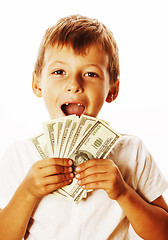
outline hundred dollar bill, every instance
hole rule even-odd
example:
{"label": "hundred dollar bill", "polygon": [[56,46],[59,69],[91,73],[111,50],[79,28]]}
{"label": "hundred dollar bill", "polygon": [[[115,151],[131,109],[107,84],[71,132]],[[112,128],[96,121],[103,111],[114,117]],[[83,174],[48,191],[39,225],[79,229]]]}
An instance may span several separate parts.
{"label": "hundred dollar bill", "polygon": [[39,158],[43,159],[48,158],[49,155],[46,143],[46,138],[44,133],[42,133],[38,135],[33,138],[29,139],[32,143],[34,147],[39,155]]}
{"label": "hundred dollar bill", "polygon": [[76,124],[76,121],[79,121],[79,117],[76,116],[76,115],[73,115],[66,117],[66,121],[65,119],[63,126],[63,130],[60,141],[59,153],[59,157],[62,158],[64,157],[64,154],[67,147],[68,143],[70,139],[69,138],[70,133],[72,133],[72,131],[71,131],[74,121]]}
{"label": "hundred dollar bill", "polygon": [[[42,134],[40,134],[36,136],[33,138],[29,139],[33,145],[35,149],[38,154],[40,159],[45,159],[49,157],[49,155],[46,143],[46,136],[43,132]],[[54,194],[63,198],[66,198],[67,199],[66,195],[65,197],[60,191],[59,193],[59,189],[55,191],[54,190]]]}
{"label": "hundred dollar bill", "polygon": [[[83,136],[93,125],[97,120],[97,119],[86,115],[82,115],[80,118],[78,117],[74,120],[74,124],[72,127],[69,138],[67,138],[67,144],[66,146],[64,155],[62,157],[68,157],[69,152],[70,152],[75,145],[76,144],[78,143]],[[62,194],[66,195],[70,200],[72,198],[71,194],[73,194],[73,187],[72,188],[71,190],[69,187],[70,192],[68,193],[63,189],[62,188],[59,190]],[[80,197],[83,197],[83,195],[87,196],[87,192],[84,193],[86,194],[81,194]],[[74,184],[74,183],[76,180],[77,179],[73,179],[73,184],[71,184],[72,187]],[[75,120],[77,120],[77,125],[75,121]],[[60,154],[59,157],[61,157],[62,156]],[[60,148],[60,145],[57,147]],[[78,196],[78,200],[80,199]],[[75,129],[74,127],[75,125]],[[76,201],[77,203],[77,200]]]}
{"label": "hundred dollar bill", "polygon": [[58,151],[58,155],[61,159],[61,153],[63,150],[64,145],[65,147],[65,142],[67,135],[68,132],[72,123],[72,119],[66,119],[63,124],[62,130],[60,138],[60,139],[59,143],[60,142]]}
{"label": "hundred dollar bill", "polygon": [[46,138],[46,141],[49,154],[49,157],[53,157],[54,153],[54,145],[55,141],[54,130],[54,126],[56,125],[56,121],[55,120],[51,120],[48,122],[43,123],[43,127]]}
{"label": "hundred dollar bill", "polygon": [[80,120],[78,124],[77,128],[74,134],[74,136],[72,140],[71,145],[69,146],[67,154],[69,155],[70,151],[71,152],[75,145],[80,139],[87,131],[97,120],[94,118],[86,115],[82,115],[80,118]]}
{"label": "hundred dollar bill", "polygon": [[62,191],[61,193],[60,189],[57,189],[57,190],[51,193],[51,194],[56,195],[56,196],[69,201],[74,202],[72,198],[70,197],[66,197],[68,196],[63,194],[65,193]]}
{"label": "hundred dollar bill", "polygon": [[78,116],[76,119],[74,119],[72,123],[67,136],[66,141],[64,145],[65,146],[63,150],[62,151],[62,157],[66,157],[68,156],[69,148],[72,142],[74,135],[75,132],[78,125],[79,120]]}
{"label": "hundred dollar bill", "polygon": [[[57,118],[44,123],[43,122],[43,126],[44,132],[46,136],[46,140],[49,153],[50,157],[55,157],[53,156],[59,157],[60,141],[61,137],[63,133],[63,127],[64,121],[65,123],[68,117],[63,117],[61,118]],[[56,145],[56,148],[55,147]],[[56,153],[55,151],[56,150]]]}
{"label": "hundred dollar bill", "polygon": [[54,133],[56,141],[55,140],[54,147],[54,155],[55,157],[59,157],[60,142],[62,134],[63,134],[63,128],[64,118],[60,118],[59,121],[57,118],[57,124],[54,129]]}
{"label": "hundred dollar bill", "polygon": [[[91,159],[102,159],[106,157],[115,145],[119,139],[121,135],[115,131],[109,126],[105,123],[99,120],[90,128],[90,129],[84,136],[71,152],[68,157],[69,158],[73,160],[74,160],[75,167],[76,166]],[[79,202],[80,196],[81,194],[85,194],[86,190],[83,190],[83,188],[77,184],[77,180],[75,178],[72,183],[69,185],[65,187],[63,187],[61,191],[63,190],[65,194],[66,195],[70,197],[75,201]]]}
{"label": "hundred dollar bill", "polygon": [[108,125],[100,120],[98,120],[84,136],[78,144],[77,144],[68,157],[74,160],[76,166],[90,159],[103,159],[107,156],[121,136],[119,133],[114,130]]}
{"label": "hundred dollar bill", "polygon": [[52,157],[59,157],[59,152],[60,138],[62,133],[63,125],[64,121],[65,123],[65,118],[58,118],[51,120],[47,122],[43,123],[43,127],[46,138],[47,146],[49,152],[49,156]]}

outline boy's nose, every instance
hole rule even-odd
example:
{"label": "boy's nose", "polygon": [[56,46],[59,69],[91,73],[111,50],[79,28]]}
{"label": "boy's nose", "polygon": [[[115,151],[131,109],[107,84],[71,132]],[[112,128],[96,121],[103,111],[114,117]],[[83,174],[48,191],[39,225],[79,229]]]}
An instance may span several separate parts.
{"label": "boy's nose", "polygon": [[70,81],[71,82],[67,85],[69,86],[66,86],[66,90],[65,88],[66,92],[77,93],[82,93],[83,91],[83,89],[79,81],[75,80],[74,80]]}

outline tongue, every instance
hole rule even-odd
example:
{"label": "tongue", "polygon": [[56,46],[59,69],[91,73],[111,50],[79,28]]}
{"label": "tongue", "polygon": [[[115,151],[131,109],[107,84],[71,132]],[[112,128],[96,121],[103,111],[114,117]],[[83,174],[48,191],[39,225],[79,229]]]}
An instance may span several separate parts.
{"label": "tongue", "polygon": [[77,116],[81,116],[81,115],[84,111],[85,107],[83,105],[79,105],[74,103],[70,103],[72,104],[64,105],[63,104],[62,109],[66,115],[71,115],[76,114]]}

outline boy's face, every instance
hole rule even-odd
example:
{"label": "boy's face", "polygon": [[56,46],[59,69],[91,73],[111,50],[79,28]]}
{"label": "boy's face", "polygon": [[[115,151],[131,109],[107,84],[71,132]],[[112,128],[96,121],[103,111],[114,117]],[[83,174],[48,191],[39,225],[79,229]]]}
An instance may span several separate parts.
{"label": "boy's face", "polygon": [[107,99],[108,93],[113,91],[114,86],[110,86],[110,82],[108,70],[108,55],[97,47],[93,45],[87,50],[86,55],[75,55],[72,48],[64,46],[63,48],[53,47],[55,48],[48,48],[45,53],[44,64],[40,79],[38,79],[34,74],[33,81],[33,89],[36,95],[43,98],[45,103],[51,119],[65,116],[75,114],[79,116],[82,114],[84,114],[95,117],[97,116],[105,100],[109,102],[111,101]]}

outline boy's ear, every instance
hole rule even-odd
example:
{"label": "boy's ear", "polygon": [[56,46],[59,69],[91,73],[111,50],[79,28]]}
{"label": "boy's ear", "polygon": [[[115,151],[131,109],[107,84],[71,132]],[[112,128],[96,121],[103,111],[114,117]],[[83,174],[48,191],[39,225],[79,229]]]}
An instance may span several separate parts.
{"label": "boy's ear", "polygon": [[116,83],[112,85],[109,91],[107,96],[106,101],[107,102],[109,103],[113,101],[117,98],[119,91],[119,81],[116,82]]}
{"label": "boy's ear", "polygon": [[32,82],[32,89],[34,93],[37,97],[42,97],[42,90],[41,89],[39,80],[35,73],[33,71]]}

